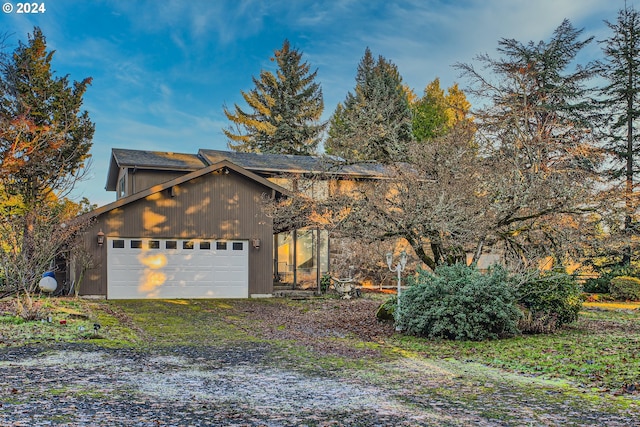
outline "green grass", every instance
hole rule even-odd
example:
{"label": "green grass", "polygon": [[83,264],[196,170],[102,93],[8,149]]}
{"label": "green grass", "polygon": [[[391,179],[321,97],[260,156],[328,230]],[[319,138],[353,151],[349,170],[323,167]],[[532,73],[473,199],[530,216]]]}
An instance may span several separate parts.
{"label": "green grass", "polygon": [[[91,342],[106,346],[116,347],[133,345],[138,339],[138,332],[134,330],[128,325],[120,322],[108,305],[103,302],[62,298],[53,298],[43,297],[33,299],[38,309],[38,318],[31,320],[26,320],[12,313],[15,306],[15,299],[6,299],[1,301],[3,311],[0,317],[0,347],[59,342]],[[94,324],[100,324],[100,330],[94,331]]]}
{"label": "green grass", "polygon": [[[233,302],[227,302],[220,300],[160,300],[146,301],[123,300],[108,302],[113,306],[126,313],[134,323],[142,327],[147,341],[156,345],[196,345],[210,346],[251,341],[258,340],[246,331],[234,325],[235,318],[243,315],[234,310]],[[141,305],[144,309],[140,310]]]}
{"label": "green grass", "polygon": [[581,387],[606,391],[620,389],[626,384],[640,383],[640,313],[636,312],[597,311],[587,310],[582,312],[578,322],[554,334],[521,336],[508,339],[481,342],[429,341],[419,338],[398,336],[392,343],[403,349],[418,352],[422,357],[437,359],[452,358],[456,360],[479,363],[511,372],[542,377],[549,379],[562,379]]}

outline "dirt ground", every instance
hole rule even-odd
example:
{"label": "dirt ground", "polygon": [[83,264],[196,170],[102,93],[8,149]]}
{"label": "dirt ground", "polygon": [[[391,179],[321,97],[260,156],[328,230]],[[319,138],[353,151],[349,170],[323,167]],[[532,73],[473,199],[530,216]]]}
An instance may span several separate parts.
{"label": "dirt ground", "polygon": [[612,411],[605,402],[589,402],[559,384],[555,384],[449,360],[426,360],[409,356],[392,358],[382,362],[376,372],[348,367],[336,368],[298,369],[285,361],[274,360],[274,344],[289,341],[313,354],[329,357],[352,359],[380,358],[379,350],[365,346],[357,347],[322,338],[356,336],[367,342],[381,341],[393,334],[393,326],[377,323],[370,313],[377,302],[364,299],[348,303],[348,310],[330,309],[344,303],[328,301],[327,309],[309,312],[276,304],[263,305],[256,311],[250,301],[235,306],[238,313],[244,313],[244,318],[234,325],[240,328],[255,327],[254,333],[264,339],[239,344],[154,346],[132,349],[110,349],[86,343],[62,343],[0,348],[0,426],[11,426],[374,426],[640,426],[640,414],[634,409]]}

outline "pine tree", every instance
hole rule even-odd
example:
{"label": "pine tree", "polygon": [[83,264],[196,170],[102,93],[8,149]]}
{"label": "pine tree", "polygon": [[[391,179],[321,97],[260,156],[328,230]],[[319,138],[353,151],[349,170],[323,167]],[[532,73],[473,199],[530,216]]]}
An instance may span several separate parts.
{"label": "pine tree", "polygon": [[339,104],[330,121],[329,137],[325,145],[328,153],[340,156],[349,161],[377,161],[383,163],[406,160],[406,156],[408,144],[413,141],[411,112],[406,92],[402,84],[402,79],[396,66],[381,56],[375,61],[368,47],[357,69],[355,93],[348,93],[344,103]]}
{"label": "pine tree", "polygon": [[[636,128],[640,114],[640,13],[632,7],[627,7],[619,11],[616,23],[605,22],[614,34],[602,42],[605,55],[605,63],[601,73],[609,83],[602,88],[604,108],[609,114],[606,139],[607,143],[605,148],[613,161],[613,167],[608,169],[609,178],[615,183],[622,181],[623,188],[622,192],[625,206],[623,232],[628,237],[624,240],[630,241],[631,235],[636,233],[637,221],[636,215],[637,205],[636,184],[640,163],[640,151],[639,136]],[[622,263],[628,266],[632,258],[632,245],[625,244],[622,252]]]}
{"label": "pine tree", "polygon": [[275,51],[274,59],[278,67],[276,74],[263,70],[260,74],[260,78],[252,78],[255,88],[248,92],[240,91],[251,111],[246,111],[236,104],[232,112],[224,107],[225,116],[233,123],[223,131],[230,141],[228,146],[235,151],[252,152],[309,155],[315,153],[325,126],[319,121],[324,108],[322,92],[319,84],[314,82],[317,75],[317,70],[311,73],[309,63],[301,63],[302,54],[299,50],[291,48],[289,41],[285,40],[281,49]]}

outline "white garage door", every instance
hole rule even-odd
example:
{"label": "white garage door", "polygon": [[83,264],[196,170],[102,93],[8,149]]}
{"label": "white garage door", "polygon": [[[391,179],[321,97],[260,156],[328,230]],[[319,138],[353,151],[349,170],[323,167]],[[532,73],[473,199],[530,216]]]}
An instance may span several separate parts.
{"label": "white garage door", "polygon": [[107,238],[107,265],[107,298],[112,299],[174,298],[248,298],[248,242],[240,240],[217,241],[213,240]]}

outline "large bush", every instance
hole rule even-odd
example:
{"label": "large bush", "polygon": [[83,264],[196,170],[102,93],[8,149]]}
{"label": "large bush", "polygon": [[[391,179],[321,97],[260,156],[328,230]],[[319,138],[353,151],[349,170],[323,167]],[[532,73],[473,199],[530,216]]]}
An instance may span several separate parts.
{"label": "large bush", "polygon": [[485,340],[518,334],[517,324],[521,314],[516,305],[516,300],[508,281],[506,271],[498,267],[485,274],[480,273],[477,269],[460,264],[453,266],[443,266],[436,269],[435,274],[424,271],[420,271],[410,287],[401,294],[398,308],[396,312],[396,325],[407,333],[430,338],[440,338],[460,340]]}
{"label": "large bush", "polygon": [[621,276],[638,278],[640,275],[640,269],[633,265],[614,265],[616,266],[603,267],[598,269],[599,276],[594,278],[590,278],[586,280],[583,286],[583,291],[589,293],[610,293],[610,282],[615,278]]}
{"label": "large bush", "polygon": [[512,279],[518,302],[523,313],[523,317],[520,322],[519,329],[524,333],[545,333],[552,332],[562,325],[576,321],[582,305],[582,299],[581,288],[573,276],[562,272],[545,272],[533,271],[525,274],[515,275]]}
{"label": "large bush", "polygon": [[605,294],[610,292],[609,285],[612,278],[608,275],[600,275],[602,276],[587,279],[584,284],[583,287],[584,292],[591,293],[603,293]]}
{"label": "large bush", "polygon": [[619,300],[640,301],[640,279],[634,277],[624,276],[619,276],[612,279],[609,286],[611,295],[614,299]]}

